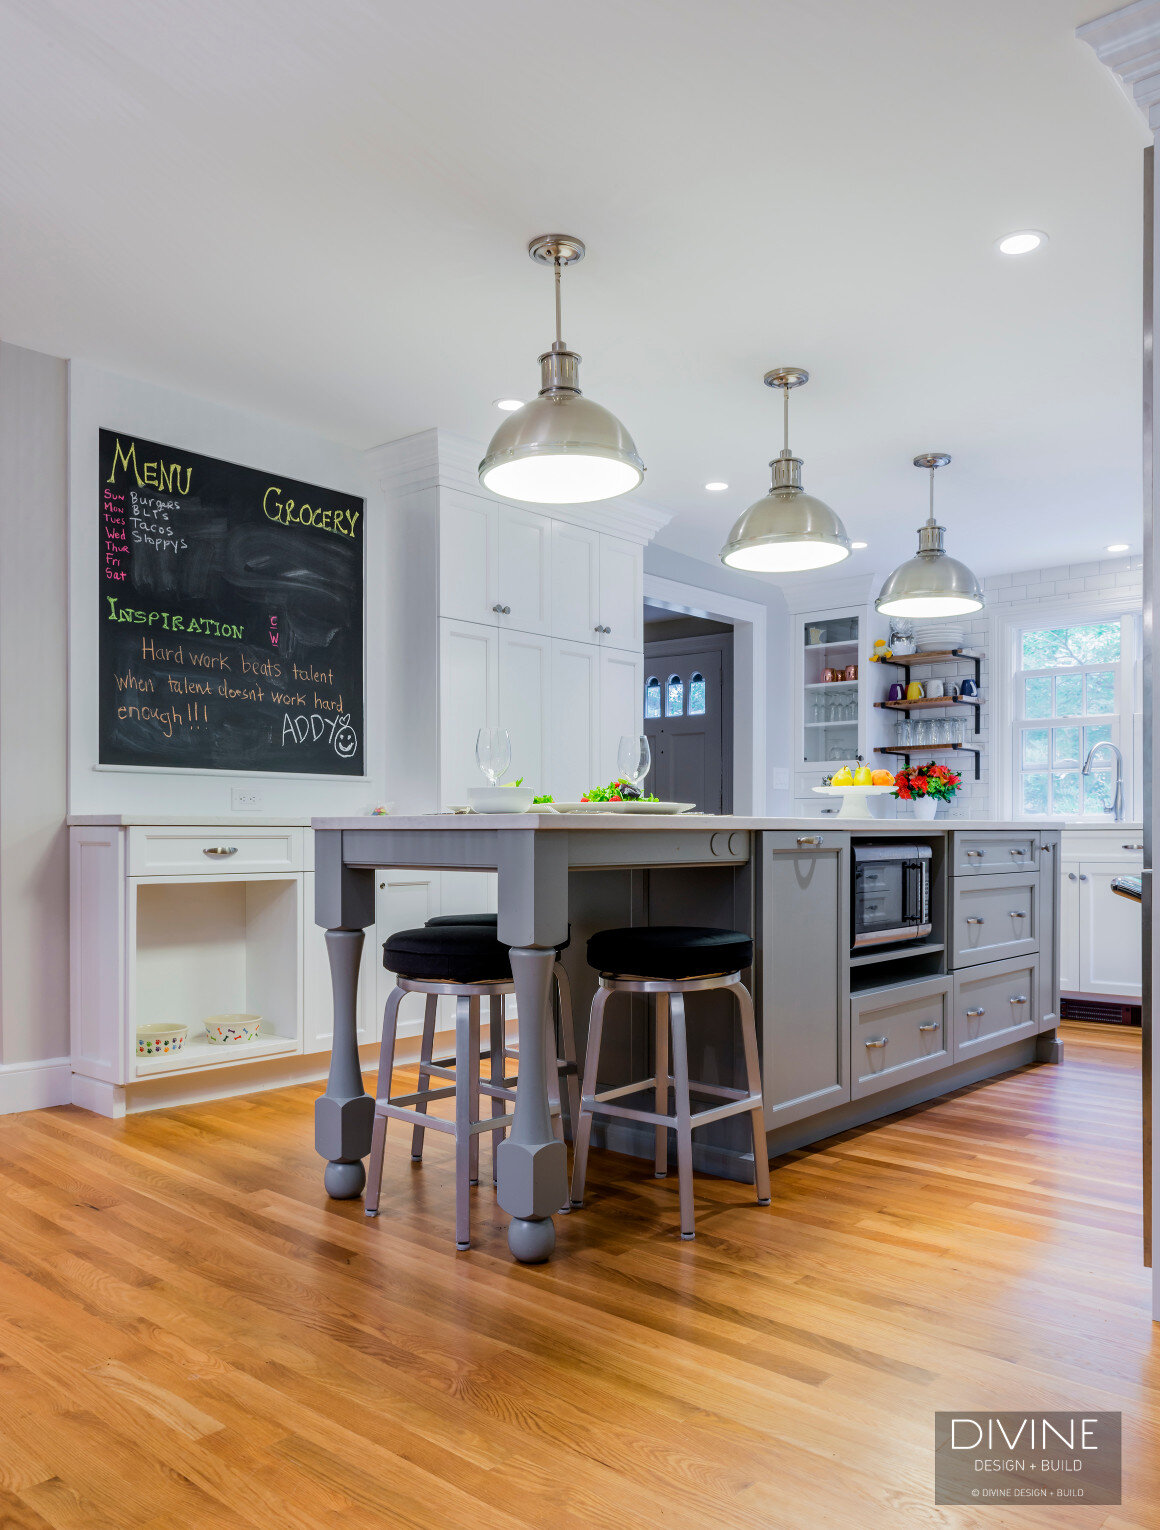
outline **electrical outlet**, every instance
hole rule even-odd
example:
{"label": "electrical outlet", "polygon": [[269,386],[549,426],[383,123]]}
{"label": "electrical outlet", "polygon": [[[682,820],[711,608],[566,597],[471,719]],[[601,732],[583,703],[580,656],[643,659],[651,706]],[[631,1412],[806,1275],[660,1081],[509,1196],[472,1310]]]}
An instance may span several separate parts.
{"label": "electrical outlet", "polygon": [[231,810],[238,813],[256,813],[261,810],[262,802],[261,792],[257,788],[236,786],[231,789]]}

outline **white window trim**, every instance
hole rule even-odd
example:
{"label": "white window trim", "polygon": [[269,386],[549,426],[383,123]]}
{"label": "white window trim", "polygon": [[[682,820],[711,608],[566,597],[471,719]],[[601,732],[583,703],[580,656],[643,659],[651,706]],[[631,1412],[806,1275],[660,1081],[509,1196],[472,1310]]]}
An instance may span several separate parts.
{"label": "white window trim", "polygon": [[[1140,604],[1112,590],[1107,597],[1089,601],[1023,602],[993,614],[991,664],[993,761],[999,818],[1019,821],[1023,816],[1016,801],[1014,748],[1016,729],[1014,698],[1015,648],[1018,631],[1028,627],[1072,626],[1118,618],[1123,621],[1121,656],[1122,697],[1119,718],[1120,744],[1124,757],[1124,817],[1130,820],[1142,819],[1142,637]],[[1102,823],[1101,816],[1073,822]]]}

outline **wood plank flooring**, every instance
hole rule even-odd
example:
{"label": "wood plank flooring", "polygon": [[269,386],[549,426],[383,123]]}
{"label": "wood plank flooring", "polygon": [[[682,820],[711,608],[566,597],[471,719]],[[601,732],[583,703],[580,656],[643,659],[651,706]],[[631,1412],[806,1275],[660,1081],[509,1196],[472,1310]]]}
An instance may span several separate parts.
{"label": "wood plank flooring", "polygon": [[[313,1085],[111,1122],[69,1107],[0,1119],[0,1530],[370,1530],[385,1526],[559,1530],[907,1530],[912,1527],[1151,1530],[1160,1523],[1160,1361],[1140,1256],[1139,1033],[1068,1025],[1065,1065],[1031,1068],[778,1161],[771,1208],[757,1208],[749,1187],[699,1178],[697,1241],[677,1239],[676,1177],[657,1183],[645,1163],[594,1154],[588,1208],[558,1221],[558,1255],[544,1268],[513,1265],[489,1183],[477,1192],[471,1253],[454,1252],[450,1142],[430,1133],[426,1164],[412,1167],[406,1130],[391,1130],[382,1217],[366,1222],[360,1204],[327,1202],[311,1144]],[[933,1414],[940,1408],[1122,1409],[1126,1487],[1122,1508],[938,1508],[933,1503]]]}

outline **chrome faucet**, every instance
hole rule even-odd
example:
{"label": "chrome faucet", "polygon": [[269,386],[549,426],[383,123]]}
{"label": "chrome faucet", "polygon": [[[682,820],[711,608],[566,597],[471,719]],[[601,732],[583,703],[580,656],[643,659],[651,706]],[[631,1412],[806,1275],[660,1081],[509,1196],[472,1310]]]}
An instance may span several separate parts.
{"label": "chrome faucet", "polygon": [[1121,751],[1115,744],[1105,740],[1096,743],[1089,750],[1080,773],[1085,776],[1092,772],[1092,760],[1097,751],[1104,748],[1110,749],[1114,754],[1116,762],[1116,774],[1113,801],[1111,812],[1115,822],[1121,822],[1123,818],[1123,759]]}

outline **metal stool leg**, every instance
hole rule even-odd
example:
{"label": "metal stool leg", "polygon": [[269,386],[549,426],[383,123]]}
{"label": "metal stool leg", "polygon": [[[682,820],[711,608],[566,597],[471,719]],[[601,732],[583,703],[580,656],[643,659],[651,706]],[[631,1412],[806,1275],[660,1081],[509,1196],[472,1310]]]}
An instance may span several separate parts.
{"label": "metal stool leg", "polygon": [[687,1240],[695,1237],[691,1126],[691,1111],[689,1087],[687,1045],[683,994],[675,993],[670,996],[670,1015],[676,1120],[681,1238]]}
{"label": "metal stool leg", "polygon": [[[503,1086],[505,1077],[505,1062],[506,1030],[505,999],[503,995],[492,995],[489,1001],[489,1043],[490,1059],[489,1080],[494,1085]],[[496,1150],[503,1137],[501,1132],[490,1132],[493,1183],[497,1181],[496,1161]],[[491,1105],[491,1114],[493,1118],[504,1113],[505,1102],[492,1096]]]}
{"label": "metal stool leg", "polygon": [[592,1125],[592,1112],[585,1104],[585,1099],[591,1099],[596,1089],[604,1010],[611,995],[611,990],[599,986],[592,1002],[584,1075],[578,1120],[574,1135],[574,1160],[570,1199],[573,1206],[578,1207],[583,1204],[587,1162]]}
{"label": "metal stool leg", "polygon": [[[398,1010],[405,991],[397,987],[392,990],[385,1005],[376,1094],[376,1102],[390,1100]],[[381,1190],[388,1118],[376,1110],[373,1123],[371,1148],[364,1204],[366,1216],[377,1216]]]}
{"label": "metal stool leg", "polygon": [[[669,1075],[669,994],[661,992],[655,995],[655,1064],[654,1109],[657,1114],[668,1115]],[[667,1177],[668,1157],[668,1127],[657,1126],[655,1132],[655,1177]]]}
{"label": "metal stool leg", "polygon": [[577,1057],[572,1002],[569,979],[562,963],[556,962],[554,970],[559,1005],[561,1050],[566,1069],[566,1086],[568,1102],[568,1124],[570,1133],[575,1141],[580,1105],[580,1081],[577,1071]]}
{"label": "metal stool leg", "polygon": [[456,1047],[455,1126],[456,1243],[459,1250],[468,1249],[470,1242],[470,1183],[472,1134],[470,1128],[472,1119],[468,1076],[473,1043],[476,1059],[479,1051],[478,1007],[468,995],[460,995],[456,1002]]}
{"label": "metal stool leg", "polygon": [[[480,1119],[480,1018],[481,1004],[478,996],[470,999],[471,1009],[471,1027],[474,1040],[473,1050],[465,1057],[457,1051],[456,1067],[457,1083],[461,1072],[465,1071],[469,1103],[470,1118],[473,1123]],[[470,1182],[473,1187],[479,1183],[479,1134],[471,1133],[469,1161],[470,1169]]]}
{"label": "metal stool leg", "polygon": [[[762,1085],[752,998],[745,985],[738,983],[729,985],[738,1002],[746,1065],[748,1092],[752,1095],[762,1095]],[[754,1154],[754,1179],[758,1204],[770,1205],[771,1193],[768,1153],[765,1132],[763,1105],[751,1111]]]}
{"label": "metal stool leg", "polygon": [[[426,998],[418,1080],[418,1091],[422,1092],[430,1087],[430,1076],[427,1066],[432,1062],[438,1002],[436,994],[428,994]],[[413,1130],[411,1154],[412,1159],[421,1161],[423,1152],[424,1128],[418,1125]],[[416,1107],[422,1114],[427,1114],[427,1103],[421,1100]]]}

